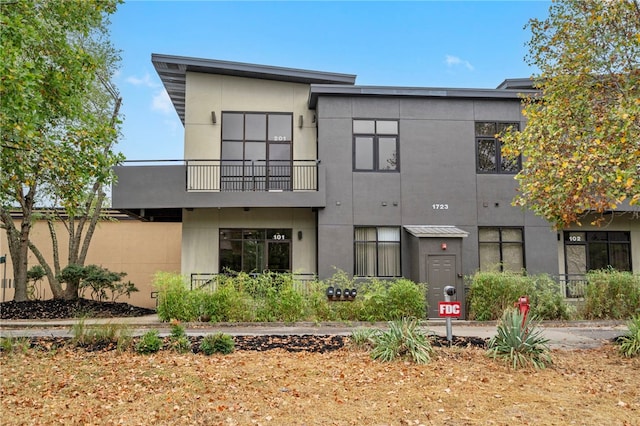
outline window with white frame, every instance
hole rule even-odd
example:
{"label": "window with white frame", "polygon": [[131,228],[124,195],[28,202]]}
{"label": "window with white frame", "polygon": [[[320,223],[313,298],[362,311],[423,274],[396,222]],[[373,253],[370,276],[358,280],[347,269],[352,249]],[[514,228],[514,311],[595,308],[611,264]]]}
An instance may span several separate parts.
{"label": "window with white frame", "polygon": [[355,257],[354,276],[387,277],[396,277],[401,276],[400,251],[400,227],[355,227],[354,243]]}

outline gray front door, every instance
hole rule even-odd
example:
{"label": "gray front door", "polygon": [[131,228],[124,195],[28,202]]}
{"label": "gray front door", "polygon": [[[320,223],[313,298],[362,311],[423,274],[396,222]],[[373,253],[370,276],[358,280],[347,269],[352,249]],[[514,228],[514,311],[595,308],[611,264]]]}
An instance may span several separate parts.
{"label": "gray front door", "polygon": [[[428,318],[438,318],[438,301],[445,301],[443,291],[444,287],[449,285],[457,287],[456,268],[456,255],[426,255],[427,259],[426,263],[427,267],[427,278],[428,290],[427,299],[429,307]],[[456,296],[452,296],[452,300],[456,300]]]}

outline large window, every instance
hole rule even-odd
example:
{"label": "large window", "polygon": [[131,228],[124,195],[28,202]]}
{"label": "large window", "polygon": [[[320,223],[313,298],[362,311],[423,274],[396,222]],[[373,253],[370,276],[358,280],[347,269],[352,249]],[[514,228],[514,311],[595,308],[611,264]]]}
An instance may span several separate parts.
{"label": "large window", "polygon": [[248,191],[291,190],[292,140],[292,113],[223,112],[222,114],[221,191]]}
{"label": "large window", "polygon": [[480,271],[503,271],[522,272],[525,267],[525,263],[523,237],[523,232],[522,228],[501,227],[480,227],[478,230]]}
{"label": "large window", "polygon": [[219,243],[220,272],[232,271],[236,272],[261,273],[266,270],[277,272],[290,272],[290,259],[291,229],[221,229]]}
{"label": "large window", "polygon": [[566,270],[567,275],[581,275],[591,270],[603,269],[610,267],[620,271],[632,271],[630,233],[621,231],[584,231],[576,232],[564,232],[564,239]]}
{"label": "large window", "polygon": [[496,136],[509,128],[516,130],[520,129],[518,122],[475,122],[476,149],[477,153],[477,173],[511,174],[518,173],[521,169],[521,158],[507,158],[502,156],[502,141]]}
{"label": "large window", "polygon": [[353,166],[355,171],[399,171],[398,156],[398,121],[394,120],[359,120],[353,120],[354,161]]}
{"label": "large window", "polygon": [[355,262],[354,275],[358,276],[385,277],[397,277],[401,275],[400,254],[400,227],[356,227],[354,239],[355,245]]}

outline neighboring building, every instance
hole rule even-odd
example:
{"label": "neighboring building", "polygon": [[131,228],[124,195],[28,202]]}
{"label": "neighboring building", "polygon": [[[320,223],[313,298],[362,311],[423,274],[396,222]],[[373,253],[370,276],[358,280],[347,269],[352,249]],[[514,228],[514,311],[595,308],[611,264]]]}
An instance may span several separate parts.
{"label": "neighboring building", "polygon": [[[265,270],[288,271],[328,278],[337,268],[357,277],[404,277],[429,284],[429,315],[434,318],[444,285],[455,285],[459,299],[464,299],[464,277],[478,270],[499,269],[551,274],[564,283],[578,282],[587,270],[610,265],[626,271],[640,264],[640,221],[637,214],[612,214],[606,228],[584,227],[555,232],[547,222],[510,204],[516,190],[515,176],[522,162],[501,158],[500,143],[494,135],[506,126],[523,127],[520,94],[534,92],[528,79],[505,80],[497,89],[468,89],[356,86],[354,75],[349,75],[154,54],[151,59],[185,128],[184,159],[173,163],[116,166],[117,183],[113,188],[113,207],[149,221],[176,221],[182,223],[182,272],[196,279],[228,270],[258,272]],[[580,292],[579,286],[567,285],[568,297]]]}
{"label": "neighboring building", "polygon": [[[152,223],[139,221],[115,211],[105,211],[106,220],[99,221],[92,238],[85,265],[95,264],[115,272],[123,272],[127,273],[123,281],[132,281],[140,291],[132,293],[130,298],[123,296],[115,301],[153,309],[157,305],[152,284],[154,275],[160,271],[179,273],[181,250],[180,246],[181,234],[181,227],[179,223],[156,222]],[[14,295],[12,262],[6,246],[6,241],[3,237],[0,241],[0,256],[7,254],[7,264],[0,264],[0,288],[0,301],[13,300]],[[36,220],[33,225],[30,238],[50,263],[53,259],[53,251],[50,234],[46,220]],[[68,233],[61,222],[57,222],[55,230],[59,241],[60,257],[63,268],[68,257]],[[38,299],[48,299],[52,297],[47,277],[35,285],[33,296]],[[37,258],[29,251],[28,264],[30,268],[38,264]],[[19,230],[22,217],[16,213],[14,220]],[[90,298],[90,291],[87,291],[84,296]],[[6,288],[4,281],[6,275]]]}

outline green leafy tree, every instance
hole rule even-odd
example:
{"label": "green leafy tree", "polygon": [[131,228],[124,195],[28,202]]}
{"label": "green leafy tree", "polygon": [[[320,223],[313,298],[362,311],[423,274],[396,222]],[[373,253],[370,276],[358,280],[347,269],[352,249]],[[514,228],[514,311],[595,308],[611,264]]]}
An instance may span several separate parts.
{"label": "green leafy tree", "polygon": [[601,213],[618,208],[622,203],[640,204],[640,6],[637,0],[606,1],[596,0],[559,0],[553,3],[545,20],[532,19],[528,25],[532,31],[527,62],[541,71],[534,78],[542,96],[525,98],[523,113],[529,122],[521,132],[508,132],[503,135],[504,153],[524,156],[523,169],[516,177],[519,182],[519,193],[513,204],[527,207],[559,228],[579,221],[588,213]]}
{"label": "green leafy tree", "polygon": [[[2,1],[0,9],[0,24],[2,51],[0,58],[0,131],[1,135],[0,184],[0,224],[6,231],[14,272],[15,290],[14,301],[27,299],[27,257],[29,248],[35,253],[46,272],[55,298],[77,298],[77,288],[54,285],[56,272],[45,263],[29,239],[36,209],[46,204],[60,207],[71,222],[81,215],[89,223],[98,221],[90,209],[99,209],[104,199],[103,187],[110,179],[110,166],[120,158],[110,151],[118,135],[120,98],[109,82],[118,58],[107,37],[108,15],[115,12],[119,0],[91,0],[81,1],[39,0]],[[74,225],[69,231],[71,245],[83,230]],[[22,221],[17,226],[9,213],[14,209],[21,211]],[[70,250],[70,259],[84,249]],[[53,234],[54,246],[58,243]]]}

